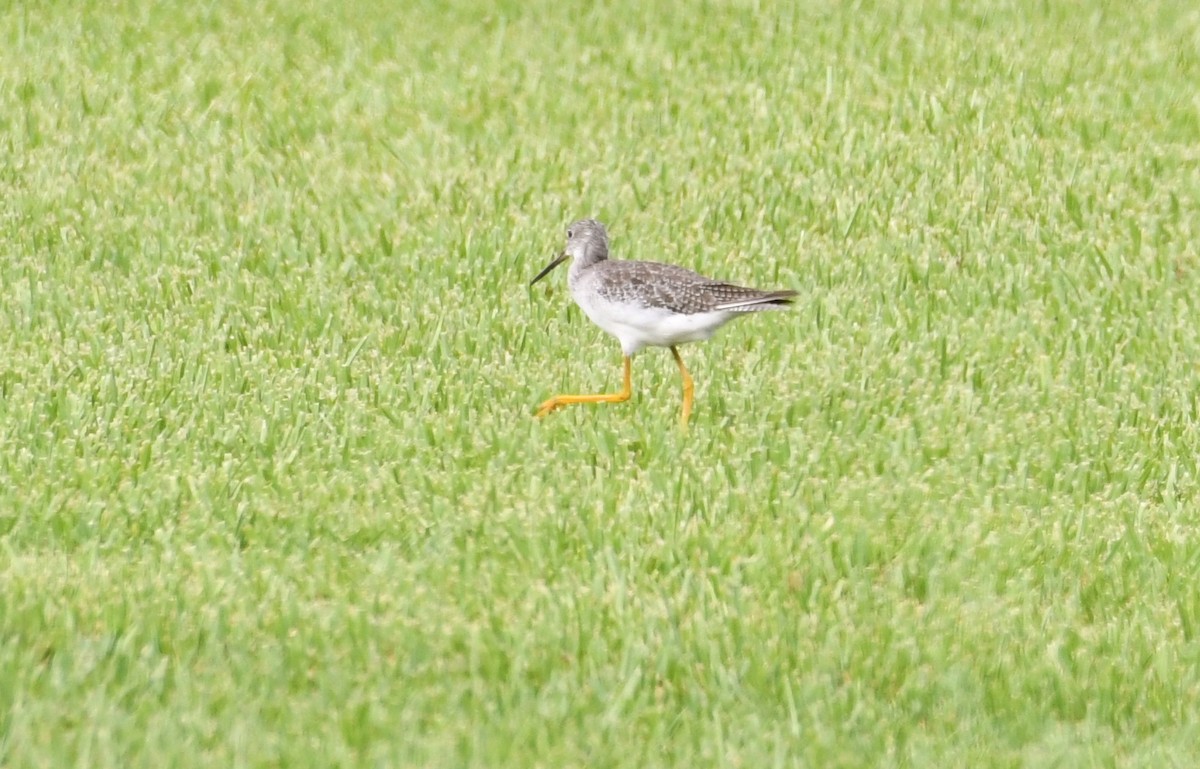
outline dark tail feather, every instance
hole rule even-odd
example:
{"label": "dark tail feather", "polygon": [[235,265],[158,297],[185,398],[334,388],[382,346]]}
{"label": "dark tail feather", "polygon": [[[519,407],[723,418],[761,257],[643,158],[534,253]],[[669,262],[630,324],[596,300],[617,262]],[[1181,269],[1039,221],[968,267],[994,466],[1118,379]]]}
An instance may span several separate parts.
{"label": "dark tail feather", "polygon": [[790,290],[780,290],[774,291],[762,292],[754,296],[725,303],[714,309],[738,312],[749,312],[776,309],[783,309],[792,304],[794,299],[798,295],[796,291]]}

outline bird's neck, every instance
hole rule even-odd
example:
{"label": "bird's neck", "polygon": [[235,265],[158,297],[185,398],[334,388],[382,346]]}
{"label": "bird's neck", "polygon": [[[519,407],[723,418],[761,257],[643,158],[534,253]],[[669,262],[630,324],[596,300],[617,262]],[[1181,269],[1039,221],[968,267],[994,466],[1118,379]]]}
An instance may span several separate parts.
{"label": "bird's neck", "polygon": [[572,260],[570,268],[571,272],[577,274],[584,272],[598,264],[607,260],[606,256],[587,255],[583,257],[577,257]]}

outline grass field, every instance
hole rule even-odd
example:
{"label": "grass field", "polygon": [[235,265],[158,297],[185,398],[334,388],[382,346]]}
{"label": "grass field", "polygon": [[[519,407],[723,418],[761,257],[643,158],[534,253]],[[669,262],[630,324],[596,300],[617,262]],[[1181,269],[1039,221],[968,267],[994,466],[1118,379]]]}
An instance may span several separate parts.
{"label": "grass field", "polygon": [[[29,0],[0,13],[0,766],[11,767],[706,767],[1196,767],[1200,759],[1200,14],[1192,2],[584,3],[277,0],[81,3]],[[531,417],[550,394],[617,389],[621,350],[570,303],[563,271],[528,289],[572,220],[586,215],[608,223],[615,257],[669,260],[737,282],[799,291],[794,312],[740,319],[712,341],[682,350],[698,385],[690,433],[678,430],[679,380],[668,352],[650,349],[635,360],[633,401]]]}

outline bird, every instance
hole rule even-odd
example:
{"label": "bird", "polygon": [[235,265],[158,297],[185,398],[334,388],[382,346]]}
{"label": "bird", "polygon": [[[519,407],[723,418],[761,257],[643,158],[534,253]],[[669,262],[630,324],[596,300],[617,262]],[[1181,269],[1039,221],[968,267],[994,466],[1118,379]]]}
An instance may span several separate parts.
{"label": "bird", "polygon": [[683,400],[680,423],[686,431],[693,406],[694,383],[677,348],[683,343],[707,340],[731,319],[747,313],[786,309],[798,294],[792,290],[759,290],[714,280],[681,266],[649,261],[616,260],[609,257],[609,238],[604,224],[594,219],[581,219],[567,227],[565,248],[529,283],[531,287],[568,259],[572,259],[568,274],[569,293],[588,318],[620,342],[623,354],[623,386],[619,393],[555,395],[539,405],[536,416],[541,418],[566,405],[592,403],[615,403],[629,400],[632,395],[632,357],[646,347],[669,347],[682,378]]}

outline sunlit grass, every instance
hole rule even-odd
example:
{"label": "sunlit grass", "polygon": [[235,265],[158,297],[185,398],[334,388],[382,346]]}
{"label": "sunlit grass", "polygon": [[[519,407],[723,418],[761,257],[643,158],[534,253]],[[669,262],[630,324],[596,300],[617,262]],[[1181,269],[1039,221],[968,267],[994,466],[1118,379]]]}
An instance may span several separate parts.
{"label": "sunlit grass", "polygon": [[[0,766],[1194,766],[1200,756],[1199,316],[1200,14],[1189,4],[694,4],[222,3],[20,4],[0,25],[0,635]],[[669,353],[651,349],[635,358],[633,400],[531,418],[548,395],[618,388],[621,350],[570,303],[562,273],[527,289],[575,217],[605,220],[616,257],[671,261],[737,282],[798,290],[795,311],[737,320],[712,341],[683,349],[698,388],[690,433],[678,431],[679,381]]]}

